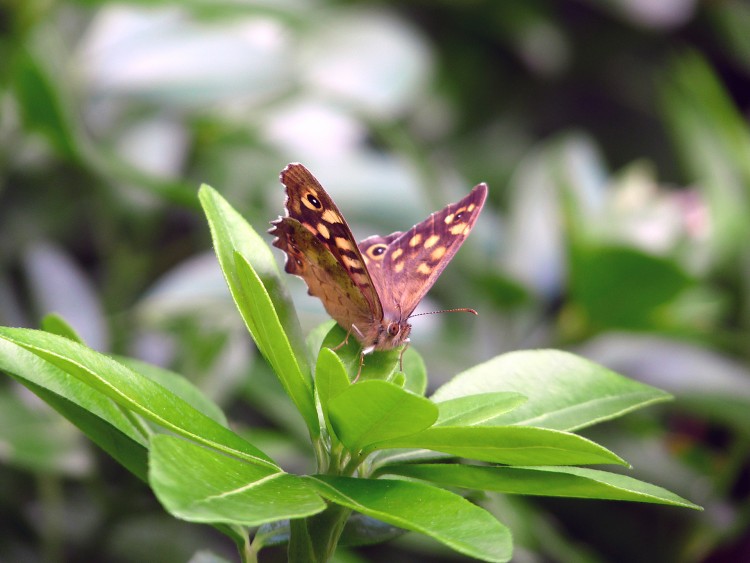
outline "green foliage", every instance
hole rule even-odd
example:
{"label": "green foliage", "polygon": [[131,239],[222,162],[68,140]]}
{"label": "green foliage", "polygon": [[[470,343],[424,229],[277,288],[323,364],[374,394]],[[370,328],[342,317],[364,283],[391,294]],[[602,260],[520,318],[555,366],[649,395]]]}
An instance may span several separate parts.
{"label": "green foliage", "polygon": [[[307,424],[318,473],[305,477],[288,473],[249,440],[228,429],[220,410],[195,389],[166,372],[138,362],[108,357],[83,346],[62,319],[50,318],[44,324],[58,333],[0,327],[1,368],[36,392],[135,475],[146,479],[144,452],[148,450],[148,482],[167,512],[186,521],[212,524],[232,537],[246,560],[254,559],[268,536],[259,532],[248,550],[247,529],[288,520],[289,559],[296,561],[324,561],[331,557],[352,511],[403,529],[420,532],[461,553],[486,561],[508,561],[512,554],[510,532],[489,511],[442,487],[458,487],[518,494],[617,499],[700,508],[663,489],[631,478],[599,471],[559,466],[627,463],[618,456],[590,440],[569,432],[670,397],[662,391],[630,380],[569,353],[543,350],[505,354],[456,376],[429,399],[405,387],[411,366],[423,379],[424,363],[409,359],[406,374],[394,371],[399,355],[385,352],[376,364],[381,372],[363,371],[358,382],[351,385],[343,359],[323,343],[315,363],[315,392],[310,382],[308,364],[293,309],[267,246],[216,192],[204,186],[201,192],[222,270],[251,335]],[[426,450],[444,464],[412,464],[410,454]],[[373,524],[374,532],[360,522],[357,532],[363,537],[373,536],[381,524]],[[404,453],[398,462],[381,454],[398,449]]]}

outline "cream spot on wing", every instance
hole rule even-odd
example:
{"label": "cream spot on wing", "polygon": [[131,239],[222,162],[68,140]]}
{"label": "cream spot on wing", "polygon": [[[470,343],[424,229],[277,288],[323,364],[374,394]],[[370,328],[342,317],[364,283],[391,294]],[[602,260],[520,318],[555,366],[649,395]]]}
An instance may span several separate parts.
{"label": "cream spot on wing", "polygon": [[467,225],[463,223],[460,223],[455,225],[451,228],[449,230],[452,235],[459,235],[468,232],[468,225]]}
{"label": "cream spot on wing", "polygon": [[424,275],[429,275],[432,270],[432,269],[428,264],[423,262],[419,264],[417,268],[417,272]]}
{"label": "cream spot on wing", "polygon": [[420,243],[422,239],[422,234],[418,233],[411,238],[409,242],[409,246],[414,247],[415,247]]}
{"label": "cream spot on wing", "polygon": [[352,258],[347,255],[343,254],[345,255],[341,255],[341,258],[346,265],[350,268],[361,268],[362,266],[361,262],[359,260]]}
{"label": "cream spot on wing", "polygon": [[320,222],[317,226],[318,233],[326,239],[330,239],[330,232],[326,225]]}
{"label": "cream spot on wing", "polygon": [[397,274],[398,273],[402,272],[404,268],[405,264],[403,261],[396,264],[395,263],[394,270]]}
{"label": "cream spot on wing", "polygon": [[430,248],[436,244],[440,239],[440,235],[432,235],[425,241],[424,246],[426,248]]}
{"label": "cream spot on wing", "polygon": [[448,224],[452,223],[452,222],[454,218],[454,214],[450,214],[446,216],[444,220],[445,223]]}
{"label": "cream spot on wing", "polygon": [[440,260],[445,254],[446,252],[446,248],[445,246],[441,246],[433,250],[430,257],[432,261],[436,261]]}
{"label": "cream spot on wing", "polygon": [[472,212],[476,207],[477,206],[473,203],[472,203],[468,206],[467,210],[468,212]]}
{"label": "cream spot on wing", "polygon": [[333,224],[338,223],[342,223],[342,219],[337,213],[330,209],[326,209],[322,214],[322,218],[323,220]]}
{"label": "cream spot on wing", "polygon": [[335,237],[335,243],[338,248],[344,250],[355,251],[353,243],[349,240],[345,238],[341,237]]}
{"label": "cream spot on wing", "polygon": [[397,260],[403,253],[403,249],[401,248],[399,248],[395,250],[391,255],[393,261]]}

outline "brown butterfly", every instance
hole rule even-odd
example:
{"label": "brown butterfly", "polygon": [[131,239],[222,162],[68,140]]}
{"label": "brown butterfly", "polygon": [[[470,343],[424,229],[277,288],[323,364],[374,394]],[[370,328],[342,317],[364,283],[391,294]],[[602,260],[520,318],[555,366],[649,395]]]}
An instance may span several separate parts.
{"label": "brown butterfly", "polygon": [[385,237],[372,236],[357,244],[349,227],[335,204],[314,176],[301,164],[291,163],[281,172],[280,179],[286,190],[286,216],[272,222],[273,227],[269,232],[277,237],[272,243],[287,254],[285,271],[303,277],[311,294],[321,299],[326,310],[349,334],[353,333],[363,346],[362,357],[374,350],[389,350],[407,342],[411,329],[409,317],[463,243],[476,221],[486,199],[487,187],[484,183],[478,185],[463,199],[431,215],[405,233],[395,232]]}

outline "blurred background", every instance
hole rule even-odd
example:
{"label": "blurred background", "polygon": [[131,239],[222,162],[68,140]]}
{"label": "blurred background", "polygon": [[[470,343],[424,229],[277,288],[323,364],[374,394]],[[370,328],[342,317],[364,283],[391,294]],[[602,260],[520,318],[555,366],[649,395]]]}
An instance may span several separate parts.
{"label": "blurred background", "polygon": [[[676,400],[584,432],[632,462],[630,475],[663,486],[705,507],[705,512],[603,501],[528,499],[491,494],[480,500],[513,530],[516,562],[598,561],[721,562],[750,560],[750,130],[750,4],[742,0],[532,0],[523,2],[232,0],[114,2],[91,0],[6,0],[0,3],[0,325],[37,327],[44,313],[59,312],[95,350],[139,357],[182,373],[227,410],[235,429],[253,429],[253,441],[290,470],[313,470],[301,421],[252,345],[225,287],[195,195],[201,182],[214,186],[261,233],[282,211],[283,193],[277,174],[290,161],[301,161],[317,176],[341,208],[357,237],[406,229],[484,180],[491,187],[488,202],[472,234],[419,310],[472,306],[481,316],[441,315],[415,318],[412,340],[427,362],[431,389],[470,366],[512,349],[551,347],[567,349],[675,394]],[[147,488],[84,440],[74,428],[8,379],[0,387],[0,561],[187,561],[200,549],[235,560],[231,543],[212,529],[178,522],[164,514]],[[431,541],[407,535],[385,547],[341,550],[339,561],[457,560]],[[327,318],[299,279],[288,279],[305,330]],[[283,560],[282,549],[266,560]]]}

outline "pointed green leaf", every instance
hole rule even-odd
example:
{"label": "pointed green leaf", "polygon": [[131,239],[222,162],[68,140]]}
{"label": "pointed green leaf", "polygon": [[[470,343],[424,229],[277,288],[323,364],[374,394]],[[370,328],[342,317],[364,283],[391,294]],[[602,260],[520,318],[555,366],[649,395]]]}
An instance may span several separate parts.
{"label": "pointed green leaf", "polygon": [[471,426],[467,427],[433,427],[416,434],[388,440],[375,444],[375,448],[423,448],[441,452],[464,458],[513,465],[577,465],[610,463],[628,465],[621,458],[605,448],[578,435],[549,429],[519,426]]}
{"label": "pointed green leaf", "polygon": [[372,380],[361,382],[350,386],[331,400],[329,404],[329,415],[334,431],[344,445],[352,451],[360,451],[374,443],[420,432],[434,423],[438,415],[438,408],[430,401],[385,381]]}
{"label": "pointed green leaf", "polygon": [[425,534],[461,553],[485,561],[500,562],[509,560],[512,552],[512,542],[510,532],[488,512],[453,493],[421,483],[396,480],[351,478],[319,475],[309,478],[321,495],[336,503],[376,519],[405,529]]}
{"label": "pointed green leaf", "polygon": [[500,415],[510,411],[527,401],[526,397],[518,393],[506,392],[497,392],[493,393],[484,393],[463,396],[437,403],[439,414],[436,426],[465,426],[487,424]]}
{"label": "pointed green leaf", "polygon": [[118,404],[139,414],[171,431],[233,455],[275,468],[275,464],[262,452],[230,430],[218,424],[160,385],[120,364],[111,358],[65,338],[36,330],[5,328],[0,327],[0,336],[22,347],[81,381]]}
{"label": "pointed green leaf", "polygon": [[271,250],[265,242],[229,204],[215,190],[204,184],[200,189],[199,197],[208,220],[217,257],[228,284],[231,294],[259,350],[269,362],[285,389],[303,417],[312,436],[318,436],[319,429],[307,356],[300,328],[290,300],[287,294]]}
{"label": "pointed green leaf", "polygon": [[308,482],[300,478],[266,466],[239,460],[180,438],[166,435],[155,435],[152,439],[149,461],[149,481],[162,505],[174,516],[193,522],[237,524],[247,526],[255,526],[283,519],[309,516],[323,510],[325,504]]}
{"label": "pointed green leaf", "polygon": [[[277,315],[272,302],[261,280],[245,257],[235,253],[235,267],[242,292],[239,296],[239,306],[248,327],[259,349],[269,362],[289,397],[303,416],[312,434],[316,436],[319,431],[315,409],[311,383],[306,364],[302,364],[293,352],[291,345]],[[301,370],[302,365],[306,371]]]}
{"label": "pointed green leaf", "polygon": [[588,468],[570,467],[494,467],[448,464],[411,464],[387,467],[383,473],[398,475],[430,481],[443,486],[500,492],[507,494],[515,494],[631,501],[671,505],[701,510],[698,506],[663,488],[623,475]]}
{"label": "pointed green leaf", "polygon": [[473,394],[502,391],[519,393],[529,398],[525,404],[493,420],[491,424],[502,425],[516,424],[570,431],[575,430],[617,417],[636,409],[672,398],[668,393],[624,377],[601,366],[570,353],[554,350],[514,351],[477,365],[458,375],[437,390],[432,398],[437,402]]}

